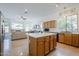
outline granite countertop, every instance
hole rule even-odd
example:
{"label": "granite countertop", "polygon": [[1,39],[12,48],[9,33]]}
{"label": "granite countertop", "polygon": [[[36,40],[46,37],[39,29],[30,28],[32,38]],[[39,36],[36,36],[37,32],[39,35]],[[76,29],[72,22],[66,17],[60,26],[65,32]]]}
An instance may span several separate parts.
{"label": "granite countertop", "polygon": [[72,32],[72,34],[79,34],[79,32]]}
{"label": "granite countertop", "polygon": [[79,32],[61,32],[63,33],[67,34],[65,33],[70,34],[79,34]]}
{"label": "granite countertop", "polygon": [[56,35],[56,33],[50,33],[46,32],[48,33],[45,32],[43,33],[28,33],[27,35],[35,38],[44,37],[45,36]]}

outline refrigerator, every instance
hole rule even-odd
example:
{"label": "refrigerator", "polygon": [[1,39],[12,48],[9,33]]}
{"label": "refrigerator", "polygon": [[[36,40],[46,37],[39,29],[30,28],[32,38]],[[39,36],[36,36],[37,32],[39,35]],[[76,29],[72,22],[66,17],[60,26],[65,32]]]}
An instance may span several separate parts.
{"label": "refrigerator", "polygon": [[2,14],[0,10],[0,56],[3,55],[3,44],[4,34],[3,31],[4,33],[3,25],[4,27],[3,21],[1,17],[2,17]]}
{"label": "refrigerator", "polygon": [[4,17],[1,11],[0,12],[0,55],[3,56],[8,56],[10,54],[11,42],[11,36],[10,27],[10,23],[7,18]]}

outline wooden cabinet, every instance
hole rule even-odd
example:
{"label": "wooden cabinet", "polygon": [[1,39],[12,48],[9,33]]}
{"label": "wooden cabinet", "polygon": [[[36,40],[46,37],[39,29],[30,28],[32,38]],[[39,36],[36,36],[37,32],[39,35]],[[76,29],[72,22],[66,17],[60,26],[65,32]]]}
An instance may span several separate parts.
{"label": "wooden cabinet", "polygon": [[43,56],[45,54],[44,51],[44,38],[40,37],[42,38],[38,38],[36,39],[32,37],[29,37],[30,41],[29,48],[29,55],[36,56],[36,55]]}
{"label": "wooden cabinet", "polygon": [[50,36],[50,45],[49,43],[50,47],[50,51],[52,51],[54,48],[53,49],[54,45],[54,37],[52,36]]}
{"label": "wooden cabinet", "polygon": [[48,23],[46,21],[45,25],[47,29],[48,27]]}
{"label": "wooden cabinet", "polygon": [[59,36],[59,42],[64,43],[64,38],[65,40],[64,36],[64,33],[60,33]]}
{"label": "wooden cabinet", "polygon": [[56,28],[56,20],[51,20],[53,21],[47,21],[43,23],[43,27],[46,28]]}
{"label": "wooden cabinet", "polygon": [[64,36],[63,34],[59,34],[59,42],[60,42],[70,45],[77,47],[79,47],[79,34],[69,33],[64,33]]}
{"label": "wooden cabinet", "polygon": [[46,55],[55,48],[56,48],[56,35],[48,35],[50,36],[38,37],[40,38],[29,37],[30,42],[29,45],[29,55],[34,56],[42,56]]}
{"label": "wooden cabinet", "polygon": [[57,38],[55,35],[51,35],[53,36],[50,36],[50,45],[49,43],[50,47],[50,51],[51,51],[56,48],[57,42],[56,44],[57,40],[56,42]]}
{"label": "wooden cabinet", "polygon": [[64,41],[64,43],[71,45],[72,41],[71,42],[72,38],[72,34],[70,33],[65,33],[64,36],[65,34],[64,38],[65,36]]}
{"label": "wooden cabinet", "polygon": [[51,26],[50,24],[51,28],[56,28],[56,20],[52,20],[54,21],[51,21]]}
{"label": "wooden cabinet", "polygon": [[49,36],[46,36],[45,39],[45,54],[48,54],[49,52]]}
{"label": "wooden cabinet", "polygon": [[43,56],[44,54],[44,48],[45,50],[44,45],[44,38],[42,36],[40,39],[39,37],[37,43],[38,47],[37,45],[37,52],[38,50],[37,55],[39,56]]}
{"label": "wooden cabinet", "polygon": [[72,45],[75,46],[79,47],[79,34],[73,34],[72,37]]}
{"label": "wooden cabinet", "polygon": [[49,28],[49,22],[44,22],[43,27],[45,28]]}
{"label": "wooden cabinet", "polygon": [[37,48],[36,50],[37,46],[37,39],[36,41],[33,37],[29,37],[30,41],[29,46],[29,55],[36,56],[37,54]]}
{"label": "wooden cabinet", "polygon": [[54,40],[54,44],[53,48],[56,48],[57,44],[57,38],[54,34],[53,38]]}

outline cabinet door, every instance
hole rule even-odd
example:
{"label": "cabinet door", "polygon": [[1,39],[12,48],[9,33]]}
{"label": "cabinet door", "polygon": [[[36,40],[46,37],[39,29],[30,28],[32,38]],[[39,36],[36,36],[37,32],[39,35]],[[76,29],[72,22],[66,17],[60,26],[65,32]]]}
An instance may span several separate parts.
{"label": "cabinet door", "polygon": [[79,33],[78,35],[78,48],[79,46]]}
{"label": "cabinet door", "polygon": [[63,41],[67,44],[71,45],[72,41],[71,43],[72,37],[73,36],[69,33],[65,33],[65,41]]}
{"label": "cabinet door", "polygon": [[45,28],[45,21],[43,24],[43,28]]}
{"label": "cabinet door", "polygon": [[56,28],[56,20],[53,20],[52,23],[52,28]]}
{"label": "cabinet door", "polygon": [[79,45],[79,41],[78,34],[73,34],[72,36],[73,40],[72,38],[72,44],[73,46],[77,46],[78,47]]}
{"label": "cabinet door", "polygon": [[43,27],[46,28],[48,28],[48,26],[47,22],[44,22],[44,23]]}
{"label": "cabinet door", "polygon": [[36,50],[37,46],[37,39],[30,37],[29,36],[30,41],[29,44],[29,55],[34,56],[38,55],[37,54],[37,48]]}
{"label": "cabinet door", "polygon": [[61,33],[59,35],[59,42],[64,43],[64,35],[65,34]]}
{"label": "cabinet door", "polygon": [[52,27],[52,22],[50,20],[49,25],[50,27],[48,28],[52,28],[51,25]]}
{"label": "cabinet door", "polygon": [[38,56],[43,56],[44,54],[44,38],[40,37],[42,38],[38,38],[37,47],[37,52]]}
{"label": "cabinet door", "polygon": [[46,37],[45,38],[45,54],[49,53],[49,36],[48,36]]}
{"label": "cabinet door", "polygon": [[49,22],[47,22],[47,28],[49,28]]}
{"label": "cabinet door", "polygon": [[47,28],[50,28],[50,22],[48,20],[47,24]]}
{"label": "cabinet door", "polygon": [[53,37],[54,41],[54,45],[53,48],[56,48],[57,44],[57,36],[55,35],[53,35],[54,39]]}
{"label": "cabinet door", "polygon": [[50,42],[49,43],[50,47],[50,51],[52,51],[54,48],[53,49],[54,45],[54,37],[52,36],[50,36]]}
{"label": "cabinet door", "polygon": [[78,35],[76,33],[75,38],[75,46],[78,46]]}

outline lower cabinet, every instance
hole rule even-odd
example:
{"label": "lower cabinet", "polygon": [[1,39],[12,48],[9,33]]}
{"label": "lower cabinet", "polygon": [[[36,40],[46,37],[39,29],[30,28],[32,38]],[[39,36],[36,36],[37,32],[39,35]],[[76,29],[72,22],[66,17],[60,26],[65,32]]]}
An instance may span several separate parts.
{"label": "lower cabinet", "polygon": [[50,36],[48,36],[44,38],[45,42],[45,54],[48,54],[49,52],[49,42]]}
{"label": "lower cabinet", "polygon": [[64,43],[67,44],[71,45],[72,41],[72,34],[71,33],[67,33],[63,35],[65,35],[64,38],[65,36],[64,40]]}
{"label": "lower cabinet", "polygon": [[44,45],[44,38],[40,37],[42,38],[38,38],[37,41],[37,55],[39,56],[43,56],[44,54],[44,48],[45,50]]}
{"label": "lower cabinet", "polygon": [[[79,47],[79,34],[74,34],[74,33],[64,33],[64,35],[59,34],[59,42],[62,42],[62,43],[68,44],[68,45],[71,45],[76,47]],[[62,38],[64,38],[62,39]],[[63,39],[64,39],[64,40]]]}
{"label": "lower cabinet", "polygon": [[53,48],[55,49],[57,45],[57,36],[53,35],[55,36],[53,36],[54,42]]}
{"label": "lower cabinet", "polygon": [[59,42],[64,43],[64,38],[65,40],[64,36],[64,33],[60,33],[59,36]]}
{"label": "lower cabinet", "polygon": [[51,51],[56,48],[57,42],[57,37],[53,35],[54,36],[50,36],[50,39],[49,43],[50,41],[49,46],[49,50]]}
{"label": "lower cabinet", "polygon": [[34,39],[36,38],[30,37],[28,38],[30,39],[29,46],[29,55],[34,56],[38,55],[37,54],[37,48],[36,50],[37,46],[37,40]]}
{"label": "lower cabinet", "polygon": [[73,34],[72,37],[72,45],[75,46],[79,47],[79,35],[77,34]]}
{"label": "lower cabinet", "polygon": [[29,45],[29,55],[34,56],[42,56],[46,55],[55,48],[57,44],[56,43],[56,35],[53,35],[49,36],[41,37],[37,38],[29,37],[30,42]]}
{"label": "lower cabinet", "polygon": [[51,52],[54,48],[53,49],[54,45],[54,36],[50,36],[50,42],[49,47],[50,45],[50,50]]}

